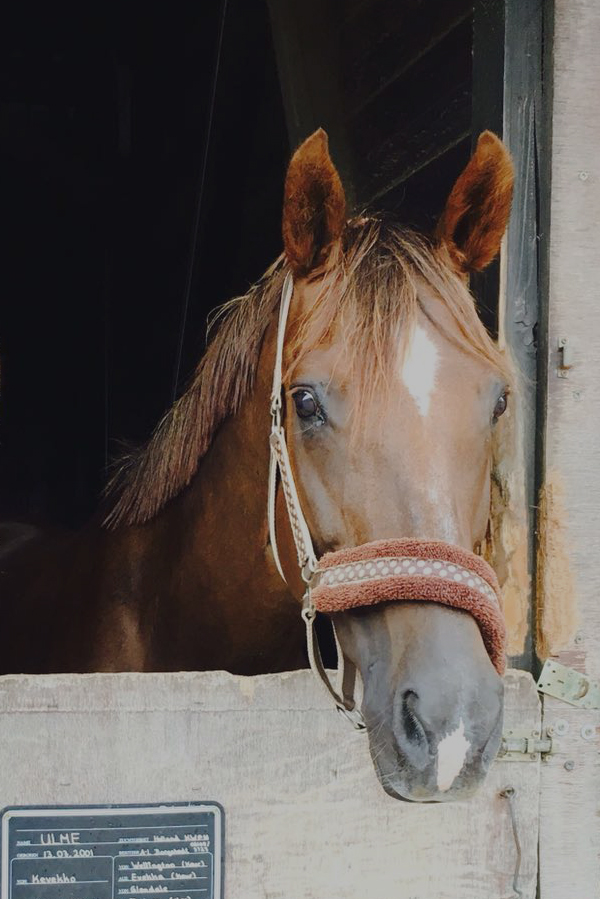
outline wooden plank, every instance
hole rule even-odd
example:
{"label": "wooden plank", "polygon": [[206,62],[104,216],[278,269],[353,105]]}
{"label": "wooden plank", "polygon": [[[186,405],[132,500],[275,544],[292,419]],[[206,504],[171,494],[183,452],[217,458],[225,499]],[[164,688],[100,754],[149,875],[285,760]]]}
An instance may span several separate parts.
{"label": "wooden plank", "polygon": [[[511,895],[517,853],[507,800],[499,794],[509,785],[515,789],[515,812],[522,854],[519,888],[524,899],[535,897],[537,865],[537,804],[540,762],[496,762],[482,790],[471,801],[443,804],[401,803],[385,795],[375,778],[366,740],[337,715],[321,687],[308,671],[245,679],[221,673],[24,676],[0,677],[0,807],[11,804],[129,803],[212,799],[223,803],[226,816],[226,894],[230,899],[297,896],[334,899],[409,897],[416,899],[504,899]],[[511,671],[506,677],[506,726],[537,730],[540,725],[539,701],[530,675]]]}
{"label": "wooden plank", "polygon": [[407,71],[458,25],[472,16],[472,4],[467,0],[449,0],[442,4],[424,4],[419,0],[409,0],[400,5],[394,0],[376,0],[345,22],[341,30],[341,57],[344,70],[344,97],[347,114],[351,116]]}
{"label": "wooden plank", "polygon": [[[598,211],[600,207],[600,120],[598,98],[600,79],[600,58],[596,50],[600,39],[600,5],[588,0],[557,0],[555,8],[554,78],[551,219],[549,278],[546,455],[547,481],[563,484],[562,509],[555,509],[555,519],[547,538],[564,547],[576,581],[574,596],[562,595],[549,583],[544,601],[570,619],[570,633],[565,637],[551,631],[555,616],[548,617],[543,637],[550,652],[561,661],[585,671],[594,679],[600,678],[600,572],[597,562],[600,552],[598,513],[600,506],[600,416],[598,410],[598,390],[600,383],[600,282],[598,278]],[[558,340],[565,336],[575,356],[567,378],[557,378],[559,359]]]}
{"label": "wooden plank", "polygon": [[[546,252],[547,234],[540,234],[540,205],[547,199],[548,189],[541,188],[537,152],[545,110],[542,92],[542,0],[506,0],[505,10],[506,22],[504,97],[504,139],[515,161],[515,184],[511,217],[506,237],[506,268],[501,300],[501,334],[515,362],[520,376],[518,398],[521,427],[519,464],[523,480],[525,536],[528,541],[527,563],[530,585],[534,583],[536,518],[537,386],[537,332],[539,320],[540,290],[538,279],[540,256]],[[533,586],[523,598],[523,617],[522,642],[513,648],[514,662],[531,670],[534,662],[533,631]],[[522,579],[522,593],[526,592],[526,581]]]}
{"label": "wooden plank", "polygon": [[[600,288],[598,278],[598,210],[600,206],[599,108],[600,62],[597,49],[600,38],[600,6],[593,0],[554,0],[554,39],[548,34],[545,44],[553,50],[553,79],[550,218],[551,228],[547,267],[548,290],[546,368],[541,384],[545,411],[543,455],[546,483],[540,562],[543,577],[538,594],[538,653],[548,654],[596,679],[600,678],[600,573],[596,561],[600,554],[600,531],[597,524],[600,505],[600,419],[597,400],[600,381]],[[558,751],[549,759],[542,775],[540,853],[540,899],[597,896],[600,865],[600,713],[572,708],[556,700],[544,698],[544,722],[556,731],[558,718],[566,732],[556,737]],[[575,356],[567,377],[558,377],[559,356],[558,339],[565,336]]]}
{"label": "wooden plank", "polygon": [[544,696],[543,729],[551,728],[554,746],[553,753],[542,762],[540,808],[540,899],[564,899],[568,897],[587,899],[597,896],[600,873],[600,829],[598,819],[600,808],[600,711],[588,711],[572,707],[556,699]]}
{"label": "wooden plank", "polygon": [[471,131],[471,22],[464,22],[399,79],[390,84],[374,101],[363,108],[352,120],[351,136],[356,164],[357,194],[361,202],[372,202],[405,180],[445,150],[456,145]]}
{"label": "wooden plank", "polygon": [[519,388],[510,402],[517,403],[521,432],[519,439],[519,459],[514,462],[512,477],[520,480],[523,537],[528,540],[527,570],[513,572],[516,589],[511,590],[512,604],[518,606],[511,610],[511,663],[531,669],[533,665],[533,591],[527,586],[534,581],[535,559],[535,537],[537,425],[537,343],[540,314],[538,271],[546,249],[547,233],[540,233],[541,206],[545,198],[544,187],[540,188],[538,153],[545,110],[542,92],[543,0],[477,0],[474,12],[473,142],[485,127],[500,134],[511,152],[515,166],[515,185],[511,216],[502,255],[502,266],[495,265],[472,280],[472,289],[483,307],[490,310],[498,308],[497,322],[492,324],[514,359],[519,375]]}

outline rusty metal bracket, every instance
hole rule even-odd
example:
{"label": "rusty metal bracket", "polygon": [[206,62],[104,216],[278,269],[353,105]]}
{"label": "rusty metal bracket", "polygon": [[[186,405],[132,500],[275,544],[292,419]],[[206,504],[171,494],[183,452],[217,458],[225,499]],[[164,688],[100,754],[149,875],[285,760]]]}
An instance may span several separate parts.
{"label": "rusty metal bracket", "polygon": [[557,376],[560,378],[568,378],[569,370],[573,367],[574,358],[573,349],[566,337],[560,337],[558,340],[559,362],[557,370]]}

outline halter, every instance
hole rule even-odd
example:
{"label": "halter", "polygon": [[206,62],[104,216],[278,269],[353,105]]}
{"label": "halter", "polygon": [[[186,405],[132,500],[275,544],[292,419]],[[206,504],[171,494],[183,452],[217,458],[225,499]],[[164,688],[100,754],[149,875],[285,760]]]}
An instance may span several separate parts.
{"label": "halter", "polygon": [[323,663],[314,626],[317,611],[329,613],[391,601],[431,601],[469,612],[477,621],[491,661],[501,675],[504,671],[505,626],[500,607],[500,590],[495,573],[485,560],[471,552],[445,542],[401,539],[377,541],[349,549],[328,553],[318,560],[314,550],[309,528],[302,511],[288,454],[282,417],[282,366],[286,327],[293,290],[292,273],[286,273],[281,296],[271,399],[271,417],[268,516],[270,541],[276,566],[281,577],[286,582],[278,552],[275,518],[277,479],[279,473],[296,550],[299,569],[306,588],[303,599],[302,616],[305,621],[308,653],[311,668],[327,689],[340,712],[360,731],[367,727],[354,697],[356,670],[353,664],[347,663],[333,627],[338,659],[338,688],[331,682]]}

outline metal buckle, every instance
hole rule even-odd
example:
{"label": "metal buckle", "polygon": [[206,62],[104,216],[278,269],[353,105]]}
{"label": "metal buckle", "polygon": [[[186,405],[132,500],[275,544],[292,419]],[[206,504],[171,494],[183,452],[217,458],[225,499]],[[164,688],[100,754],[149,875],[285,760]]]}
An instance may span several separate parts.
{"label": "metal buckle", "polygon": [[281,424],[281,420],[282,404],[281,393],[271,398],[270,412],[272,420],[272,424],[273,428],[279,428]]}
{"label": "metal buckle", "polygon": [[312,601],[310,588],[308,586],[303,598],[303,607],[301,611],[301,616],[306,623],[312,622],[316,617],[317,611]]}
{"label": "metal buckle", "polygon": [[314,558],[308,558],[301,568],[301,575],[304,582],[309,588],[313,586],[314,579],[316,574],[317,568],[316,562]]}
{"label": "metal buckle", "polygon": [[350,722],[357,731],[366,731],[366,724],[360,710],[356,708],[349,709],[342,705],[336,703],[336,707],[339,713]]}

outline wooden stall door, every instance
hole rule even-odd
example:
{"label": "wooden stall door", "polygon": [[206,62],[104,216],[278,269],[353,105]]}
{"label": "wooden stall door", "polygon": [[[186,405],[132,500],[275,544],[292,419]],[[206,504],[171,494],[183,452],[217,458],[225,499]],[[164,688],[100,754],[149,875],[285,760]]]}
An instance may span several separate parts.
{"label": "wooden stall door", "polygon": [[[256,677],[237,677],[223,672],[17,676],[0,677],[0,807],[55,804],[72,805],[218,801],[225,811],[225,899],[479,899],[507,899],[514,894],[515,868],[521,899],[535,899],[537,878],[537,805],[540,758],[495,762],[482,788],[472,800],[452,803],[404,803],[385,795],[376,778],[366,739],[337,714],[329,697],[309,670]],[[506,727],[538,730],[541,711],[531,675],[517,671],[506,674]],[[519,853],[514,836],[511,804],[518,827]],[[509,803],[505,788],[514,790]]]}

